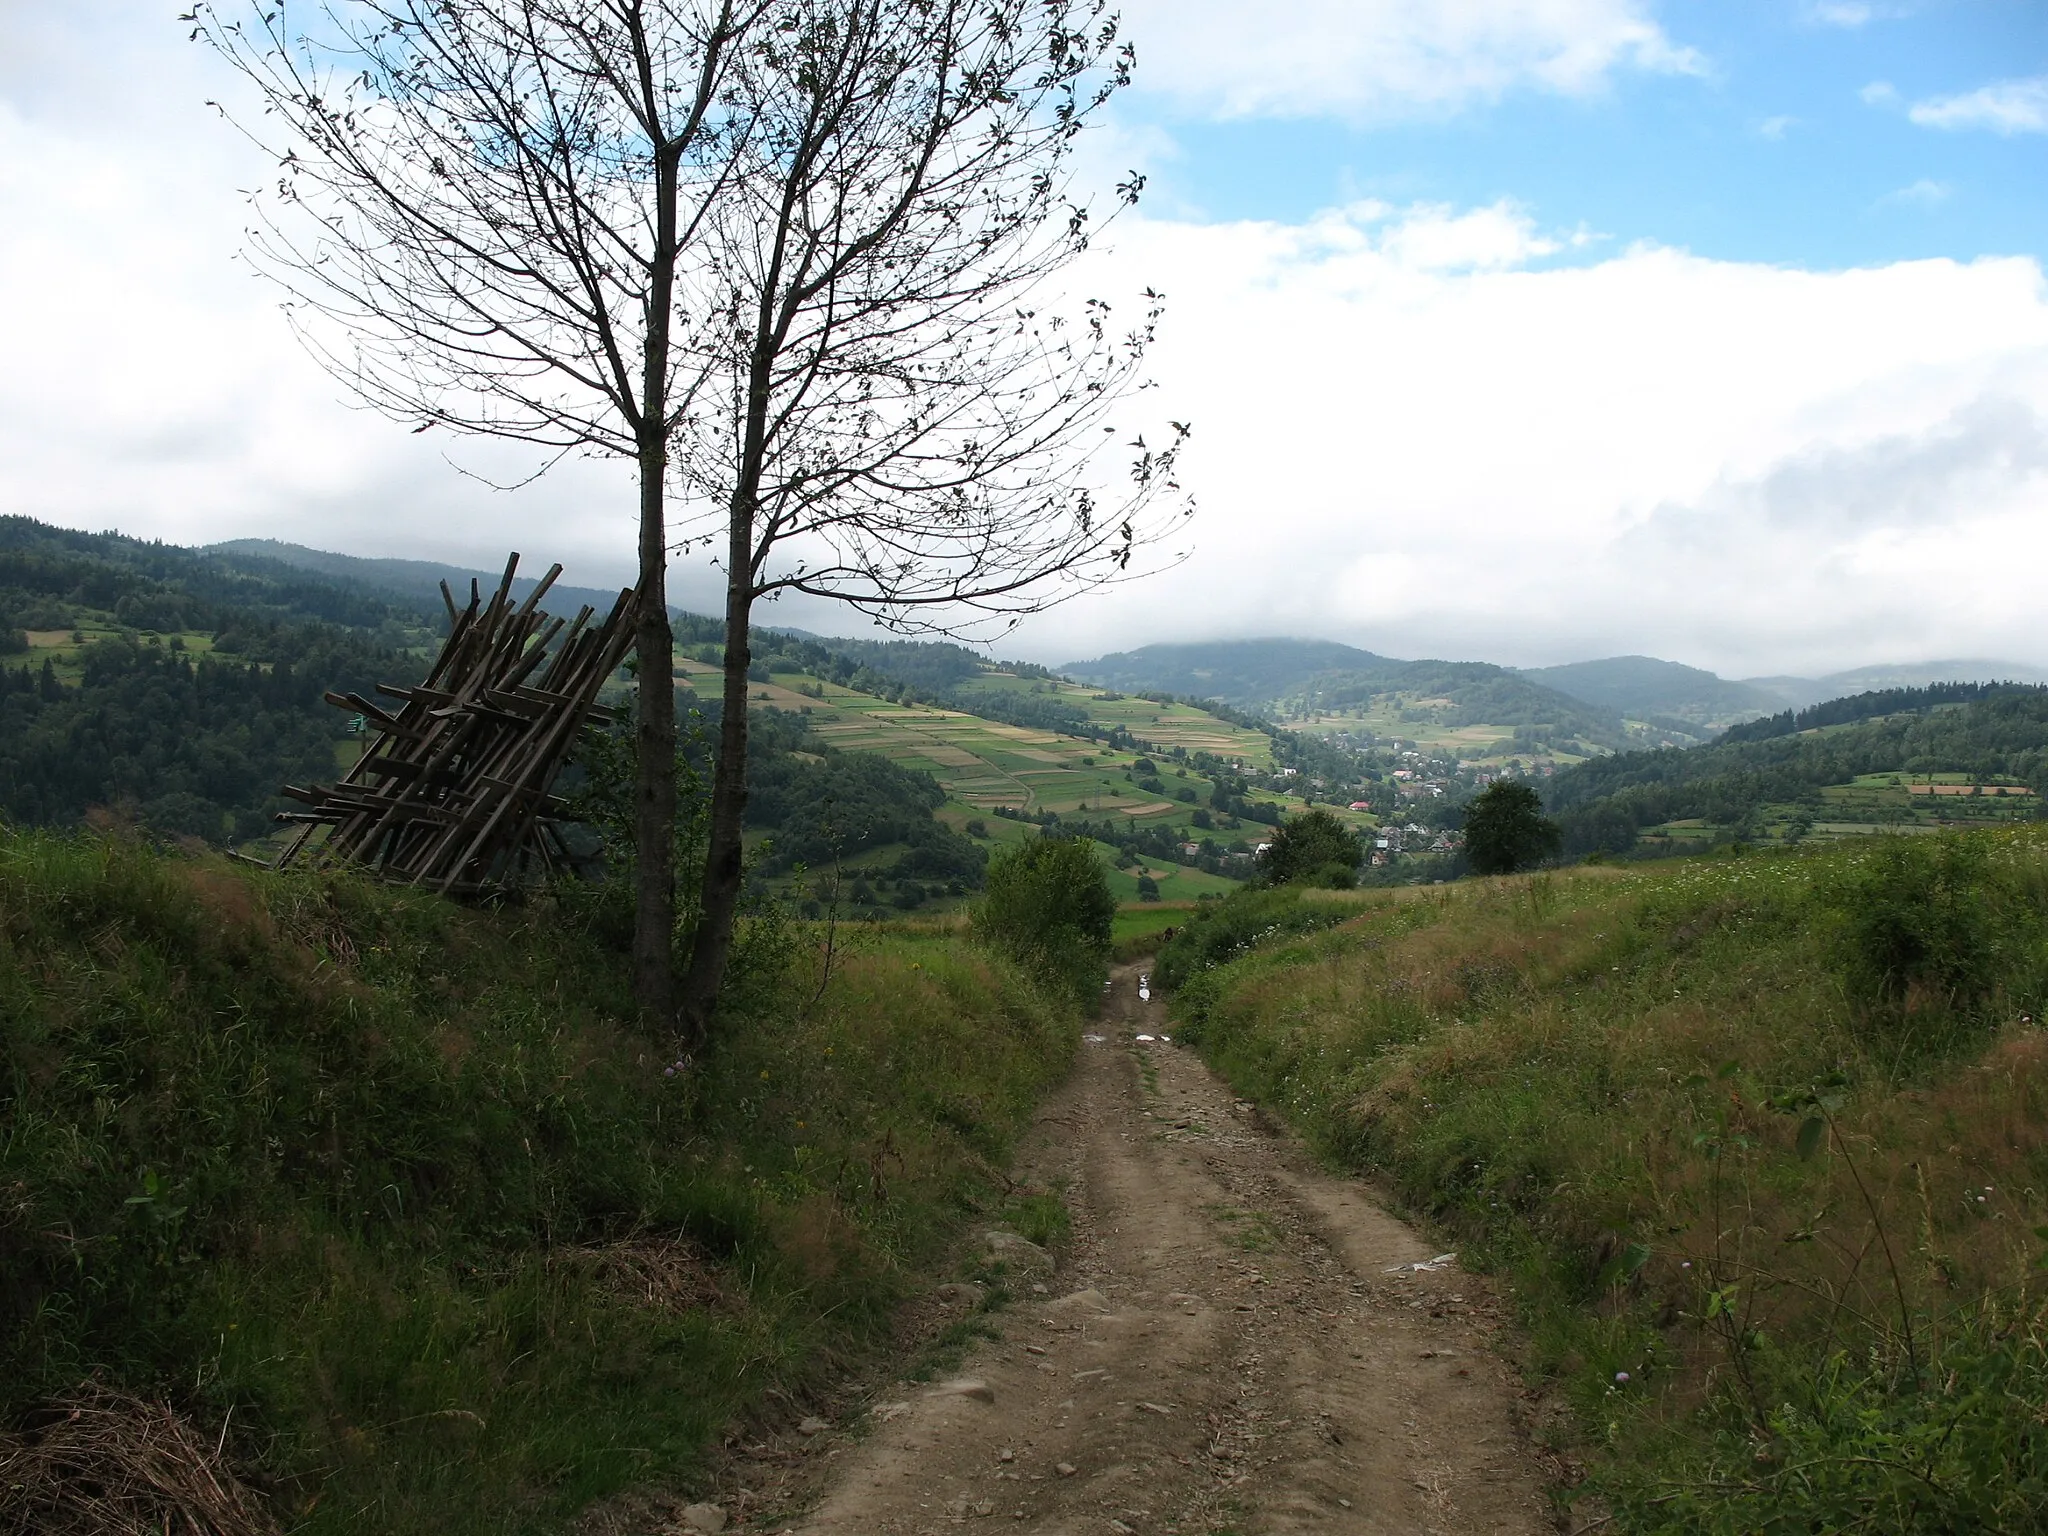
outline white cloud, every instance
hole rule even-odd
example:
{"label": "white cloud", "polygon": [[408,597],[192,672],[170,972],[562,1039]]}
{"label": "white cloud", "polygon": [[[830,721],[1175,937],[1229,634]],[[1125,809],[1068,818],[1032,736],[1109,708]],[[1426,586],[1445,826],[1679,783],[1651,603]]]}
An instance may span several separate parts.
{"label": "white cloud", "polygon": [[[1202,501],[1193,560],[1167,575],[1080,601],[1036,621],[1006,650],[1054,661],[1159,639],[1282,632],[1329,635],[1399,655],[1450,654],[1532,663],[1643,650],[1747,675],[1966,653],[2046,663],[2035,575],[2048,560],[2048,292],[2032,260],[1926,261],[1831,273],[1712,261],[1653,246],[1558,262],[1599,236],[1555,230],[1512,201],[1474,208],[1363,203],[1298,224],[1207,224],[1145,212],[1116,225],[1087,287],[1116,294],[1153,282],[1168,294],[1156,412],[1195,423],[1186,480]],[[492,494],[449,469],[436,442],[338,406],[336,389],[290,343],[268,294],[231,264],[242,212],[230,188],[260,175],[198,103],[217,88],[175,47],[148,69],[121,55],[116,89],[37,92],[0,48],[0,511],[190,542],[259,534],[356,552],[491,563],[513,546],[597,586],[630,570],[632,502],[617,466],[574,462],[518,495]],[[693,564],[675,572],[677,599],[700,608],[716,602],[715,573]],[[773,618],[826,630],[845,616],[791,605]],[[1118,168],[1172,149],[1136,138],[1118,146]]]}
{"label": "white cloud", "polygon": [[1397,215],[1376,207],[1298,225],[1133,223],[1120,236],[1120,271],[1159,283],[1170,304],[1157,365],[1165,411],[1195,424],[1186,477],[1202,500],[1195,557],[1175,574],[1037,620],[1023,638],[1031,654],[1056,661],[1152,640],[1280,633],[1332,636],[1395,655],[1449,655],[1534,663],[1638,651],[1666,655],[1736,674],[1825,670],[1889,658],[1982,653],[2045,662],[2035,578],[2048,544],[2048,286],[2032,260],[1922,261],[1829,273],[1725,262],[1644,246],[1587,266],[1437,265],[1401,222],[1454,223],[1437,210]]}
{"label": "white cloud", "polygon": [[1887,106],[1896,104],[1900,99],[1899,91],[1889,81],[1877,80],[1866,84],[1859,92],[1859,97],[1865,104],[1875,106]]}
{"label": "white cloud", "polygon": [[1944,203],[1953,195],[1953,188],[1945,183],[1927,178],[1923,178],[1885,194],[1877,200],[1877,207],[1903,206],[1930,210]]}
{"label": "white cloud", "polygon": [[1966,93],[1932,98],[1914,103],[1907,114],[1912,122],[1921,126],[1946,130],[1982,129],[2005,135],[2048,132],[2048,75],[1997,81]]}
{"label": "white cloud", "polygon": [[[1361,252],[1374,249],[1401,267],[1416,271],[1496,270],[1525,265],[1531,260],[1556,253],[1564,245],[1559,239],[1538,233],[1532,219],[1514,203],[1505,201],[1460,213],[1445,204],[1422,204],[1399,211],[1380,201],[1367,201],[1335,213],[1319,222],[1320,235],[1334,246]],[[1568,238],[1575,244],[1585,243],[1576,235]]]}
{"label": "white cloud", "polygon": [[[613,464],[572,461],[520,495],[503,495],[453,470],[443,454],[509,481],[531,469],[528,458],[494,446],[418,436],[339,403],[341,392],[294,344],[276,307],[277,295],[235,262],[246,212],[236,188],[257,182],[268,170],[203,103],[228,85],[175,26],[152,38],[119,3],[59,16],[44,10],[0,11],[9,46],[0,48],[0,294],[0,511],[188,543],[260,535],[362,553],[500,563],[508,546],[566,561],[572,580],[601,586],[631,570],[633,513],[628,481]],[[708,574],[685,594],[715,605],[718,587]]]}
{"label": "white cloud", "polygon": [[1909,3],[1875,3],[1871,0],[1811,0],[1801,10],[1801,19],[1810,24],[1835,27],[1850,30],[1860,29],[1875,20],[1899,19],[1911,15],[1916,7]]}
{"label": "white cloud", "polygon": [[1757,131],[1760,136],[1767,139],[1778,140],[1782,139],[1788,130],[1798,125],[1800,119],[1787,115],[1777,115],[1765,119],[1758,124]]}
{"label": "white cloud", "polygon": [[1126,0],[1126,33],[1139,47],[1139,89],[1161,92],[1199,110],[1230,117],[1335,115],[1365,121],[1444,113],[1524,88],[1578,96],[1599,90],[1619,71],[1698,73],[1705,67],[1698,53],[1671,40],[1641,0],[1463,0],[1457,4],[1418,3],[1414,0],[1272,0],[1258,7],[1236,0]]}

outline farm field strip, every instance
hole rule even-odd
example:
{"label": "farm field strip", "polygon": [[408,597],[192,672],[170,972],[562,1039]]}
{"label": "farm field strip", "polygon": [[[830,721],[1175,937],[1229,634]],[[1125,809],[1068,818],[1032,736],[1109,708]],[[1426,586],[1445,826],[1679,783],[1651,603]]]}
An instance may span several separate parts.
{"label": "farm field strip", "polygon": [[[1762,806],[1756,817],[1756,836],[1763,841],[1823,841],[1892,832],[1913,834],[2030,820],[2041,799],[2030,786],[1963,773],[1894,773],[1865,774],[1848,783],[1824,786],[1819,790],[1820,808],[1788,802]],[[1695,818],[1644,829],[1643,837],[1672,843],[1712,841],[1728,834],[1730,827]]]}
{"label": "farm field strip", "polygon": [[[750,704],[801,714],[820,741],[843,750],[871,752],[932,775],[948,796],[937,815],[958,829],[980,820],[979,834],[999,845],[1028,834],[1019,822],[982,819],[995,810],[1121,820],[1137,829],[1163,828],[1175,842],[1262,842],[1271,831],[1256,821],[1200,827],[1193,818],[1209,806],[1212,782],[1170,755],[1172,747],[1213,754],[1256,773],[1271,770],[1271,743],[1264,733],[1233,725],[1192,706],[1159,703],[1066,683],[989,672],[965,686],[965,692],[1055,695],[1081,706],[1096,726],[1120,726],[1151,746],[1144,752],[1112,748],[1092,739],[995,721],[960,709],[903,703],[859,692],[809,674],[779,673],[747,684]],[[1236,882],[1153,856],[1111,874],[1112,888],[1121,900],[1136,901],[1140,876],[1150,876],[1163,899],[1187,901],[1228,892]],[[692,658],[677,661],[676,677],[693,691],[708,694],[722,682],[718,667]],[[1143,788],[1136,761],[1149,754],[1165,793]],[[1253,789],[1247,797],[1288,811],[1296,806],[1276,792]],[[1351,825],[1370,827],[1372,819],[1336,806],[1332,811]]]}

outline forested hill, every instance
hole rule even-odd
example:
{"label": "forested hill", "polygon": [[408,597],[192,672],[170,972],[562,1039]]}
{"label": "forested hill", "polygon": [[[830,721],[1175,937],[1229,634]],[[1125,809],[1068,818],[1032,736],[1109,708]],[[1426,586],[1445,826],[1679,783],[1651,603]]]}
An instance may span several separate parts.
{"label": "forested hill", "polygon": [[2037,685],[2006,682],[1944,682],[1921,687],[1890,687],[1827,700],[1796,711],[1789,710],[1730,728],[1720,740],[1727,744],[1766,740],[1824,727],[1854,723],[1896,713],[1916,711],[1944,705],[1968,703],[2003,694],[2039,691]]}
{"label": "forested hill", "polygon": [[387,644],[403,644],[441,607],[397,602],[388,594],[350,580],[313,575],[276,560],[250,555],[221,558],[193,549],[109,533],[83,533],[12,515],[0,517],[0,634],[73,628],[76,616],[97,617],[140,631],[236,630],[256,640],[270,626],[322,622],[372,634]]}
{"label": "forested hill", "polygon": [[1310,678],[1333,672],[1374,673],[1405,664],[1336,642],[1276,638],[1184,644],[1160,644],[1068,664],[1060,670],[1073,678],[1125,692],[1157,690],[1192,698],[1219,699],[1240,707],[1263,709],[1299,690]]}
{"label": "forested hill", "polygon": [[1732,826],[1768,804],[1820,805],[1820,788],[1876,773],[1964,773],[1980,777],[2015,779],[2048,793],[2048,688],[2003,684],[1971,702],[1929,706],[1854,723],[1752,740],[1727,740],[1692,749],[1627,753],[1583,763],[1557,775],[1547,788],[1546,801],[1565,829],[1568,852],[1627,851],[1642,828],[1693,817]]}
{"label": "forested hill", "polygon": [[[1063,671],[1084,681],[1128,692],[1160,691],[1196,699],[1217,700],[1279,719],[1385,711],[1420,711],[1448,728],[1484,724],[1510,726],[1532,734],[1530,744],[1551,743],[1562,749],[1615,750],[1631,744],[1622,716],[1612,708],[1578,699],[1494,663],[1395,659],[1332,642],[1264,639],[1145,647],[1068,665]],[[1705,733],[1670,721],[1681,739]]]}
{"label": "forested hill", "polygon": [[313,578],[270,561],[227,562],[174,546],[52,528],[23,517],[0,518],[0,818],[27,825],[74,825],[96,806],[135,817],[152,830],[227,843],[268,831],[281,782],[333,776],[349,720],[321,699],[329,688],[366,690],[377,681],[412,681],[430,635],[420,616],[351,585]]}
{"label": "forested hill", "polygon": [[[437,585],[385,588],[383,562],[355,562],[324,574],[241,548],[206,552],[105,534],[84,534],[13,517],[0,519],[0,819],[19,825],[75,826],[98,808],[157,833],[239,844],[273,831],[281,783],[332,779],[353,754],[347,714],[323,702],[327,690],[370,692],[376,683],[415,681],[447,629]],[[932,815],[944,795],[930,777],[867,754],[842,753],[805,735],[801,721],[767,712],[756,735],[748,826],[775,836],[765,872],[898,849],[890,873],[952,886],[978,885],[985,854]],[[944,687],[979,670],[980,659],[958,646],[897,642],[833,642],[834,649],[764,633],[756,637],[758,676],[795,650],[807,666],[866,692],[902,694]],[[611,595],[556,589],[569,605]],[[682,639],[718,632],[708,619]],[[470,573],[448,569],[465,591]]]}
{"label": "forested hill", "polygon": [[1749,683],[1730,681],[1706,670],[1656,658],[1636,655],[1521,670],[1519,675],[1573,697],[1638,718],[1668,717],[1707,726],[1742,719],[1782,707],[1779,696]]}

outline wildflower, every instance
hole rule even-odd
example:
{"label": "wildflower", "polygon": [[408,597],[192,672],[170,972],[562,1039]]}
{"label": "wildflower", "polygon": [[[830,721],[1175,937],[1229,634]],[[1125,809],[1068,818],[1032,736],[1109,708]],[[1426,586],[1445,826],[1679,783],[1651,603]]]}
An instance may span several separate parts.
{"label": "wildflower", "polygon": [[1631,1380],[1630,1373],[1625,1370],[1615,1372],[1615,1383],[1625,1385]]}

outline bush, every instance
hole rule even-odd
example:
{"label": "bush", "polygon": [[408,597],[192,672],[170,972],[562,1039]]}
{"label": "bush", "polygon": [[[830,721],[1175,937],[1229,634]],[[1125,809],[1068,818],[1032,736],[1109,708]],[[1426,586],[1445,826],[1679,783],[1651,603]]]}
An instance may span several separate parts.
{"label": "bush", "polygon": [[1117,904],[1092,843],[1082,839],[1042,836],[999,853],[989,863],[986,900],[974,919],[976,934],[1075,996],[1085,1007],[1094,1003],[1105,978]]}
{"label": "bush", "polygon": [[1973,1316],[1944,1347],[1924,1383],[1914,1383],[1906,1363],[1879,1349],[1862,1361],[1838,1351],[1807,1378],[1793,1365],[1764,1427],[1731,1417],[1705,1449],[1645,1478],[1609,1480],[1616,1510],[1629,1530],[1678,1536],[1783,1536],[1818,1531],[1874,1530],[1944,1536],[1950,1533],[2040,1530],[2048,1519],[2048,1427],[2037,1412],[2015,1410],[2040,1402],[2048,1386],[2048,1341],[2039,1315],[2012,1319],[1986,1307]]}
{"label": "bush", "polygon": [[1933,993],[1945,1006],[1966,1007],[1979,1003],[2000,987],[2020,980],[2029,959],[2037,955],[2042,935],[2040,915],[2009,866],[1994,865],[1983,840],[1950,835],[1935,839],[1903,836],[1880,838],[1864,857],[1817,888],[1836,960],[1853,991],[1867,1004],[1891,1007],[1909,1003],[1917,993]]}
{"label": "bush", "polygon": [[1159,953],[1153,976],[1162,988],[1176,991],[1201,973],[1224,965],[1262,943],[1321,930],[1354,914],[1350,907],[1303,902],[1298,889],[1248,889],[1237,890],[1225,899],[1198,910]]}

